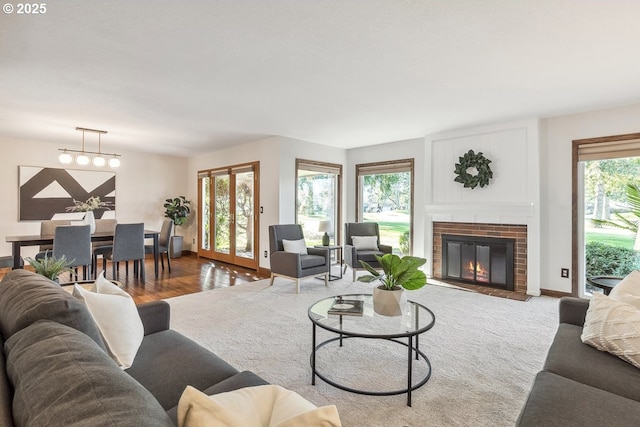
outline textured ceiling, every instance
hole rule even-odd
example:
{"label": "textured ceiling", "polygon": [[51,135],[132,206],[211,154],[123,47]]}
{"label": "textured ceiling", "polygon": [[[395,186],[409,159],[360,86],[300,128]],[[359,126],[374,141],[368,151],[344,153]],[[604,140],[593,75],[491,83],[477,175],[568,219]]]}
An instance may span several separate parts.
{"label": "textured ceiling", "polygon": [[0,136],[43,140],[72,148],[81,141],[76,126],[108,130],[103,140],[103,151],[128,149],[188,156],[268,136],[277,135],[347,148],[420,137],[438,131],[533,116],[544,117],[640,102],[639,1],[549,0],[427,0],[419,1],[359,0],[111,1],[48,1],[46,13],[37,16],[0,13]]}

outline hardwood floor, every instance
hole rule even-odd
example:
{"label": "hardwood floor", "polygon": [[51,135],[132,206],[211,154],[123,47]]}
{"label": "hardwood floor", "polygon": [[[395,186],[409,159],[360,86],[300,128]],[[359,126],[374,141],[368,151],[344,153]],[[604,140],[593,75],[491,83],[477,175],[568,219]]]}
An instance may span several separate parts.
{"label": "hardwood floor", "polygon": [[[172,273],[169,272],[165,261],[165,271],[160,265],[158,278],[154,278],[154,269],[153,260],[149,255],[145,262],[145,283],[133,277],[133,270],[130,263],[130,274],[127,278],[123,262],[120,266],[120,273],[117,279],[124,284],[124,289],[131,295],[137,304],[145,302],[199,292],[216,288],[233,286],[239,284],[263,279],[268,277],[259,275],[256,271],[203,258],[199,258],[195,255],[190,255],[171,259]],[[107,263],[106,277],[111,280],[111,264]],[[10,269],[1,269],[0,278],[7,273]]]}

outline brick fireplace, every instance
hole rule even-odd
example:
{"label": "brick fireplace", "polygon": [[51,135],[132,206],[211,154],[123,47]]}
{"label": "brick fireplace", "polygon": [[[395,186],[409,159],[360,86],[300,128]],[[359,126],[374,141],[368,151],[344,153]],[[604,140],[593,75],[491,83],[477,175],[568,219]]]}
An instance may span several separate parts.
{"label": "brick fireplace", "polygon": [[[442,274],[443,270],[442,235],[448,235],[471,236],[482,238],[487,238],[512,239],[514,248],[513,253],[514,269],[513,267],[513,291],[524,293],[527,291],[527,225],[479,223],[447,222],[433,222],[433,256],[432,273],[434,278],[443,279]],[[483,283],[475,283],[481,285]]]}

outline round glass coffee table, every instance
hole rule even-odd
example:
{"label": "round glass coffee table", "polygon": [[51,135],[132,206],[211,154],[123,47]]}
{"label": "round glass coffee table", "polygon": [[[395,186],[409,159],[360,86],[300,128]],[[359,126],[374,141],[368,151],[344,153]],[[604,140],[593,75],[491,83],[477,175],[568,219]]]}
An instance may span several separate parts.
{"label": "round glass coffee table", "polygon": [[[402,394],[407,393],[407,405],[411,407],[411,392],[425,384],[431,376],[431,365],[427,356],[419,347],[419,336],[433,327],[435,323],[435,315],[430,309],[416,302],[407,301],[401,316],[386,316],[374,313],[372,295],[368,294],[349,294],[325,298],[314,303],[308,310],[308,315],[313,324],[311,364],[312,374],[312,385],[315,385],[316,376],[332,386],[351,392],[360,394],[384,396]],[[316,352],[321,348],[336,341],[340,347],[347,338],[363,338],[388,340],[407,347],[407,387],[399,390],[387,391],[369,391],[357,389],[346,386],[328,378],[319,371],[316,362]],[[426,375],[413,385],[412,372],[414,359],[426,364]],[[337,334],[337,335],[317,344],[317,327]],[[336,304],[343,309],[342,314],[331,314],[332,308]]]}

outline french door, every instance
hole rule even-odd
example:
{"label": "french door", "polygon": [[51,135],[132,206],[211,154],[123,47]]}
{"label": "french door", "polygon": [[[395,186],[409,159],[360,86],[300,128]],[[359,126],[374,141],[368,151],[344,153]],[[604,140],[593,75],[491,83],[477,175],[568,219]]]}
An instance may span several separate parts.
{"label": "french door", "polygon": [[258,247],[258,198],[259,190],[258,186],[259,162],[207,170],[198,172],[198,193],[199,203],[198,216],[199,222],[198,255],[204,257],[254,269],[258,269],[258,259],[256,251]]}

